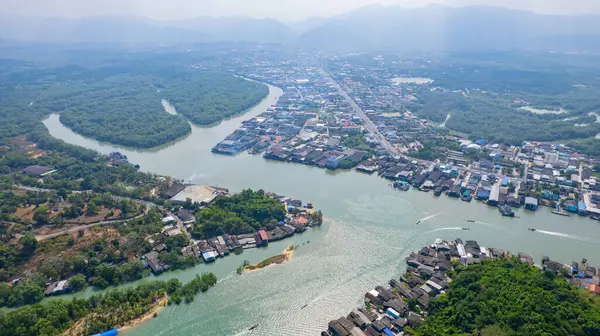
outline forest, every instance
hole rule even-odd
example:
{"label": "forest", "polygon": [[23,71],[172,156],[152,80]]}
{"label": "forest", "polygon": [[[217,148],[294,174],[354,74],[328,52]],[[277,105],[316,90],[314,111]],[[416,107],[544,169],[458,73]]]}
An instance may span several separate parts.
{"label": "forest", "polygon": [[[451,118],[446,122],[446,126],[450,129],[469,134],[474,139],[484,138],[496,142],[518,145],[524,140],[537,141],[551,141],[593,137],[600,132],[600,123],[595,123],[595,118],[587,115],[575,115],[570,114],[560,115],[541,115],[517,109],[507,101],[501,98],[494,98],[486,94],[472,94],[467,97],[459,93],[446,91],[442,92],[422,90],[419,94],[419,103],[412,106],[413,110],[422,117],[441,123],[446,117],[447,113],[451,113]],[[569,117],[575,117],[571,120],[563,120]],[[575,126],[575,124],[581,124],[586,126]]]}
{"label": "forest", "polygon": [[215,275],[211,273],[206,273],[201,276],[197,275],[191,282],[183,285],[176,278],[168,281],[153,281],[144,283],[137,286],[123,289],[115,289],[83,299],[75,298],[69,301],[61,300],[54,300],[35,305],[31,305],[6,313],[0,313],[0,336],[48,336],[61,334],[80,321],[80,332],[85,335],[93,334],[121,326],[145,314],[165,295],[170,295],[176,304],[180,303],[183,296],[187,302],[193,301],[195,295],[201,291],[204,292],[216,284],[217,280]]}
{"label": "forest", "polygon": [[600,335],[600,307],[580,295],[577,289],[570,284],[560,275],[539,270],[515,258],[487,260],[478,265],[462,266],[457,267],[448,291],[429,303],[429,315],[424,325],[417,329],[414,334],[420,336],[443,335],[556,335]]}
{"label": "forest", "polygon": [[152,85],[152,79],[146,76],[125,74],[89,81],[70,81],[56,85],[45,91],[37,104],[45,107],[51,112],[60,113],[60,121],[75,132],[98,140],[136,148],[146,148],[155,147],[175,140],[191,132],[191,128],[188,122],[180,115],[172,115],[166,112],[161,103],[162,97]]}
{"label": "forest", "polygon": [[175,107],[178,113],[183,115],[193,123],[199,125],[210,125],[235,116],[257,104],[268,95],[269,90],[266,85],[234,76],[228,73],[208,71],[180,73],[176,78],[170,78],[155,84]]}
{"label": "forest", "polygon": [[576,150],[589,155],[596,156],[600,156],[600,139],[593,138],[595,139],[589,139],[573,141],[568,142],[568,146]]}
{"label": "forest", "polygon": [[[0,130],[0,144],[12,137],[37,131],[42,118],[52,113],[58,113],[62,123],[76,132],[98,140],[136,148],[150,148],[159,146],[178,139],[190,133],[191,127],[186,118],[195,124],[209,125],[238,114],[260,102],[268,93],[268,86],[242,79],[225,72],[192,69],[177,63],[166,62],[160,59],[150,59],[148,64],[123,61],[117,65],[109,61],[84,67],[74,65],[55,67],[41,66],[20,61],[8,62],[0,60],[0,99],[4,102],[0,109],[0,123],[14,126]],[[164,98],[176,106],[179,113],[175,115],[167,113],[160,102]]]}
{"label": "forest", "polygon": [[191,232],[194,238],[211,238],[225,233],[230,234],[238,234],[251,233],[256,231],[263,227],[270,229],[275,228],[278,222],[284,220],[286,213],[284,205],[277,200],[273,198],[266,196],[263,190],[253,191],[248,189],[234,195],[218,197],[213,204],[203,208],[196,214],[196,220],[193,228]]}

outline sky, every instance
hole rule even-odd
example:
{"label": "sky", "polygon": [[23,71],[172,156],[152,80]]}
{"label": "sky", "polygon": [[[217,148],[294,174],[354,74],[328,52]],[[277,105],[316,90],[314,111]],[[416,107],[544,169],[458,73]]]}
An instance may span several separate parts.
{"label": "sky", "polygon": [[146,17],[158,20],[176,20],[202,16],[248,16],[257,18],[270,17],[286,22],[296,21],[316,16],[326,17],[339,14],[371,4],[397,4],[407,7],[416,7],[425,5],[429,3],[438,3],[453,6],[460,6],[478,4],[499,6],[517,9],[529,10],[541,13],[564,14],[580,14],[591,13],[600,14],[600,0],[0,0],[0,11],[1,15],[38,16],[54,16],[75,18],[79,17],[116,15]]}

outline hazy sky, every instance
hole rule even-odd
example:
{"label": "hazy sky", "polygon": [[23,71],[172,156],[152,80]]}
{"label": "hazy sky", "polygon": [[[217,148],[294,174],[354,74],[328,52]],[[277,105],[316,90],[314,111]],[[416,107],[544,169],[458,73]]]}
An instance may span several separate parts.
{"label": "hazy sky", "polygon": [[595,13],[600,13],[600,0],[0,0],[0,13],[4,15],[18,15],[74,17],[107,15],[142,16],[162,20],[181,19],[205,15],[218,16],[235,16],[239,15],[255,17],[270,17],[286,21],[298,20],[313,16],[331,16],[370,4],[398,4],[408,7],[420,6],[430,3],[439,3],[449,5],[486,4],[534,11],[544,13],[572,14]]}

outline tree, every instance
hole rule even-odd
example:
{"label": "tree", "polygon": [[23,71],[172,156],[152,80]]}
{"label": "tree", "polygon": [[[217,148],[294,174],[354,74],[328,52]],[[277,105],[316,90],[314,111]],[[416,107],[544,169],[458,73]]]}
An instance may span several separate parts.
{"label": "tree", "polygon": [[73,291],[75,292],[79,291],[84,288],[87,284],[85,277],[83,274],[76,274],[76,275],[70,278],[69,280],[69,284],[70,284]]}
{"label": "tree", "polygon": [[36,222],[36,223],[41,225],[48,224],[50,219],[49,214],[50,211],[48,207],[44,206],[40,206],[35,209],[34,212],[33,218]]}
{"label": "tree", "polygon": [[37,247],[38,242],[33,233],[27,232],[24,236],[19,239],[19,243],[23,246],[22,252],[29,255],[33,254],[33,253]]}
{"label": "tree", "polygon": [[94,202],[89,202],[87,208],[86,216],[95,216],[99,213],[99,209],[98,205]]}
{"label": "tree", "polygon": [[178,278],[173,278],[167,281],[167,286],[166,288],[167,294],[171,294],[173,293],[182,287],[182,285]]}

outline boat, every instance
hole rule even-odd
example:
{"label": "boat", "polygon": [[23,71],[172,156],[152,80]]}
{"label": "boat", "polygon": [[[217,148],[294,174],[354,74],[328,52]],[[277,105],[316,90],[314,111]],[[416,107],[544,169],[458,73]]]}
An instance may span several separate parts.
{"label": "boat", "polygon": [[417,225],[421,223],[421,220],[420,220],[416,222],[416,226]]}
{"label": "boat", "polygon": [[307,307],[309,305],[307,304],[304,305],[300,308],[303,309]]}
{"label": "boat", "polygon": [[253,330],[259,326],[260,325],[256,324],[252,326],[248,329],[248,331],[252,331]]}
{"label": "boat", "polygon": [[536,231],[536,229],[534,228],[528,228],[528,230],[534,232],[532,231]]}
{"label": "boat", "polygon": [[477,221],[469,219],[468,221],[467,219],[467,222],[474,223]]}
{"label": "boat", "polygon": [[556,210],[552,210],[552,213],[555,214],[565,216],[570,216],[570,214],[566,211],[559,205],[554,209]]}
{"label": "boat", "polygon": [[469,230],[471,229],[467,227],[463,227],[462,230]]}
{"label": "boat", "polygon": [[514,217],[514,212],[513,212],[511,207],[506,205],[504,206],[499,207],[499,211],[501,212],[502,216],[510,217]]}
{"label": "boat", "polygon": [[410,186],[407,182],[403,181],[396,181],[395,183],[394,181],[393,187],[399,189],[403,191],[405,191],[409,190]]}

